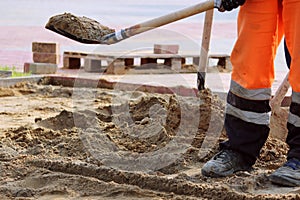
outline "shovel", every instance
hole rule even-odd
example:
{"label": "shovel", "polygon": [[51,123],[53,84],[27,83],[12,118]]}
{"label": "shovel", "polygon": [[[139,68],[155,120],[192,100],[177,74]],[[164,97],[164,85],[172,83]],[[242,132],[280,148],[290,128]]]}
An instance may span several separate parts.
{"label": "shovel", "polygon": [[[82,26],[79,20],[84,18],[78,18],[74,15],[72,19],[76,18],[79,23],[76,30],[72,31],[67,30],[70,25],[62,20],[58,20],[58,23],[55,24],[51,23],[51,17],[45,28],[60,34],[64,36],[82,43],[91,44],[106,44],[108,45],[116,43],[133,36],[142,33],[159,27],[185,18],[195,15],[214,8],[220,8],[222,0],[210,0],[203,2],[183,9],[160,17],[123,29],[119,31],[108,34],[103,34],[103,30],[101,28],[106,26],[100,25],[97,21],[89,19],[90,23],[84,24],[87,26]],[[83,29],[82,31],[86,33],[92,30],[96,30],[98,32],[93,36],[86,34],[80,34],[80,30],[77,29]],[[83,19],[88,19],[87,17]]]}
{"label": "shovel", "polygon": [[287,130],[286,125],[288,116],[288,112],[287,110],[282,108],[281,105],[284,98],[286,94],[289,89],[290,85],[288,81],[289,72],[275,93],[274,97],[270,100],[270,106],[272,111],[271,118],[270,126],[272,131],[271,132],[271,136],[280,140],[285,141],[285,139],[287,135]]}

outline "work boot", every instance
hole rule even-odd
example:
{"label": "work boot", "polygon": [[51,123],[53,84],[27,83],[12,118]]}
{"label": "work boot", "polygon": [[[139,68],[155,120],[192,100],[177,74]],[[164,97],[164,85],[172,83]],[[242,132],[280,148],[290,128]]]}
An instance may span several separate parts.
{"label": "work boot", "polygon": [[279,168],[269,176],[269,179],[272,183],[284,186],[300,186],[300,160],[295,158],[291,158],[293,159],[289,159],[283,166]]}
{"label": "work boot", "polygon": [[224,149],[217,154],[203,166],[201,171],[203,176],[214,177],[223,177],[231,175],[236,172],[239,171],[247,171],[251,169],[251,165],[248,165],[243,159],[241,154],[232,150],[226,149]]}

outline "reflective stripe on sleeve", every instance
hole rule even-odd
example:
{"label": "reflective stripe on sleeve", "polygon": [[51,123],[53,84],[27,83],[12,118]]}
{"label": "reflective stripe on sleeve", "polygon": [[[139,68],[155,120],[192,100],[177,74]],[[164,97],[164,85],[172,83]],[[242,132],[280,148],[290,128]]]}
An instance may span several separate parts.
{"label": "reflective stripe on sleeve", "polygon": [[230,87],[230,91],[236,95],[246,99],[253,100],[269,100],[271,96],[271,88],[255,89],[250,90],[243,87],[234,81],[232,79]]}
{"label": "reflective stripe on sleeve", "polygon": [[270,121],[270,112],[264,113],[259,113],[247,111],[242,110],[235,107],[229,104],[227,104],[226,109],[226,114],[228,114],[236,117],[244,121],[256,124],[265,125],[269,125]]}

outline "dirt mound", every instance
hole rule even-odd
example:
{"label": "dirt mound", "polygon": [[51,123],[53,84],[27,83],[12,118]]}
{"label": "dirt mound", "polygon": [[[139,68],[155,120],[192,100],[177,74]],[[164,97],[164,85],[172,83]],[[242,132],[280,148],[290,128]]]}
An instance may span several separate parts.
{"label": "dirt mound", "polygon": [[76,127],[84,130],[88,128],[89,127],[93,126],[93,124],[97,123],[95,118],[93,119],[92,115],[94,114],[96,117],[96,113],[90,113],[88,114],[75,112],[75,113],[69,111],[63,110],[59,115],[41,121],[37,123],[40,126],[57,131],[58,130],[71,129]]}
{"label": "dirt mound", "polygon": [[12,89],[8,88],[0,88],[0,97],[2,97],[15,96],[16,94]]}
{"label": "dirt mound", "polygon": [[16,128],[8,127],[1,129],[0,142],[0,197],[30,199],[34,198],[43,199],[59,198],[68,199],[171,199],[298,199],[298,188],[283,188],[272,185],[268,179],[268,175],[285,161],[288,147],[283,141],[270,137],[263,148],[259,159],[251,172],[242,172],[226,178],[214,179],[203,177],[200,172],[201,166],[217,152],[218,143],[226,138],[223,128],[224,112],[224,102],[207,90],[200,93],[198,97],[182,97],[175,95],[167,95],[82,88],[75,90],[71,88],[25,84],[21,84],[9,89],[14,93],[20,94],[16,96],[2,97],[3,107],[7,106],[13,102],[24,106],[26,101],[26,110],[16,109],[3,117],[13,120],[17,116],[24,121],[23,125]]}

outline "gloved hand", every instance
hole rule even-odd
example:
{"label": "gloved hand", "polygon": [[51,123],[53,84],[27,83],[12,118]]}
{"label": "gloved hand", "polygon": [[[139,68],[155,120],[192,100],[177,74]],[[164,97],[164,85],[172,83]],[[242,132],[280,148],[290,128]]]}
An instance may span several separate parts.
{"label": "gloved hand", "polygon": [[226,11],[230,11],[244,4],[246,0],[222,0],[222,2],[220,8],[218,10],[222,12]]}

